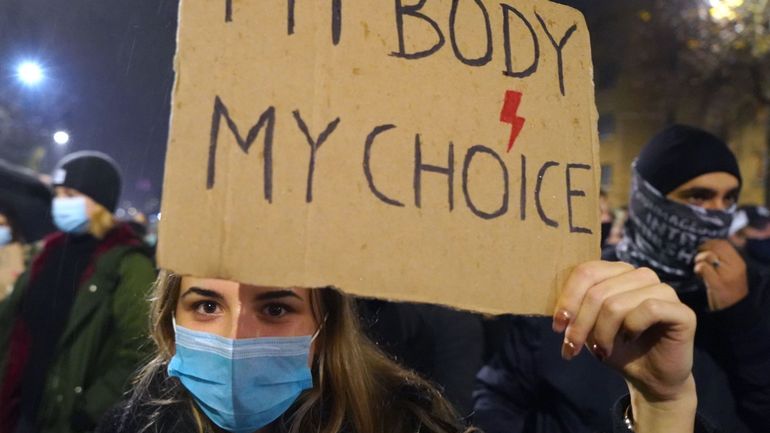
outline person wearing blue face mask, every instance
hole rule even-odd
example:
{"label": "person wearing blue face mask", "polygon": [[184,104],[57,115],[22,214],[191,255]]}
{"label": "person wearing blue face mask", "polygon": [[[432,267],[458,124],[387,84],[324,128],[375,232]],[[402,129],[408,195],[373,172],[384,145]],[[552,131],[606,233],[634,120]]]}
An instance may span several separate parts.
{"label": "person wearing blue face mask", "polygon": [[[362,333],[354,308],[354,299],[334,289],[261,286],[205,277],[182,276],[162,270],[152,294],[151,321],[156,350],[153,359],[139,372],[129,398],[105,415],[96,433],[180,432],[287,433],[313,432],[332,433],[458,433],[479,431],[467,426],[435,386],[387,358]],[[695,418],[696,401],[691,366],[695,318],[691,311],[677,300],[675,292],[649,272],[640,272],[623,263],[594,262],[581,265],[569,278],[558,301],[558,311],[571,311],[571,321],[554,318],[555,335],[565,335],[575,352],[585,343],[595,352],[600,346],[607,347],[606,366],[628,379],[630,396],[619,399],[611,415],[609,405],[601,416],[613,420],[615,433],[627,432],[630,426],[640,432],[706,432],[707,422]],[[586,293],[607,285],[618,288],[615,293],[624,305],[612,312],[586,308]],[[561,343],[549,348],[557,353]],[[625,332],[625,340],[615,338]]]}
{"label": "person wearing blue face mask", "polygon": [[[696,335],[694,376],[698,385],[699,411],[726,431],[761,433],[770,425],[770,332],[770,292],[768,275],[750,268],[727,239],[742,180],[737,160],[724,141],[705,131],[684,125],[673,125],[660,132],[645,145],[632,167],[632,183],[628,218],[621,243],[603,251],[605,260],[619,260],[654,271],[658,278],[675,289],[679,299],[698,315],[698,330]],[[518,318],[511,320],[509,340],[496,358],[479,372],[476,399],[476,418],[487,433],[538,432],[596,432],[610,429],[602,419],[591,417],[625,391],[625,384],[592,357],[563,355],[574,362],[569,363],[545,350],[551,339],[550,324],[538,319]],[[517,430],[506,427],[510,418],[526,419]],[[587,384],[602,384],[589,392]],[[593,295],[601,299],[601,291]],[[607,301],[611,309],[615,302]]]}
{"label": "person wearing blue face mask", "polygon": [[97,152],[77,152],[66,157],[57,166],[52,176],[55,193],[51,210],[54,223],[59,230],[45,239],[43,248],[33,260],[29,270],[20,276],[11,295],[0,306],[0,433],[44,432],[75,433],[91,431],[105,410],[120,399],[128,378],[143,357],[146,309],[144,297],[155,276],[154,265],[140,239],[127,225],[116,221],[113,215],[119,199],[121,180],[117,166],[108,156]]}

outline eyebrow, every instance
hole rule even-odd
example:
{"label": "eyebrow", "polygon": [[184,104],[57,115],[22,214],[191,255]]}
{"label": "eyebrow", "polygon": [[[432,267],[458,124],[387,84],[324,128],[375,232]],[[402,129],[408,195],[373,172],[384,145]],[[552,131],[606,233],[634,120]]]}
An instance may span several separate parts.
{"label": "eyebrow", "polygon": [[702,194],[706,194],[715,195],[719,193],[715,190],[711,188],[703,187],[691,187],[680,192],[680,195],[685,196],[685,195]]}
{"label": "eyebrow", "polygon": [[182,299],[183,298],[191,294],[197,294],[202,296],[207,297],[218,299],[223,299],[223,296],[219,293],[215,291],[201,288],[197,287],[191,287],[182,295]]}
{"label": "eyebrow", "polygon": [[301,300],[302,298],[294,292],[290,290],[277,290],[273,291],[265,292],[255,298],[260,301],[268,300],[272,300],[287,297],[293,297]]}
{"label": "eyebrow", "polygon": [[[719,192],[711,188],[705,187],[693,187],[682,191],[678,194],[681,196],[690,196],[698,194],[707,195],[711,197],[718,196]],[[735,187],[724,194],[725,197],[737,196],[740,191],[740,187]]]}

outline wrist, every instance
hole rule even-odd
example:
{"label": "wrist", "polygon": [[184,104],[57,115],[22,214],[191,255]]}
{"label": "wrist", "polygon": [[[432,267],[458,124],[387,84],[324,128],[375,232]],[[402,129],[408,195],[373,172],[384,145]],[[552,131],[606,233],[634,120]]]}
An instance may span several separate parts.
{"label": "wrist", "polygon": [[633,433],[681,432],[690,433],[694,431],[697,406],[697,397],[695,391],[695,382],[691,374],[686,382],[677,390],[664,399],[656,398],[650,398],[630,385],[630,410],[626,412],[629,423],[633,426]]}

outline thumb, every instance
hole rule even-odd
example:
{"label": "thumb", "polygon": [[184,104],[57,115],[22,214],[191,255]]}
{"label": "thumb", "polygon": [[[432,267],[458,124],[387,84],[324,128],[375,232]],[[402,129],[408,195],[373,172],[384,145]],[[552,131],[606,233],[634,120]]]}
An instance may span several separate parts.
{"label": "thumb", "polygon": [[695,274],[701,277],[706,283],[715,282],[719,277],[718,273],[714,266],[710,261],[706,260],[699,260],[695,262],[694,270]]}
{"label": "thumb", "polygon": [[720,278],[717,272],[712,265],[705,261],[695,263],[695,273],[701,277],[705,283],[709,308],[713,310],[716,304],[715,293],[718,289]]}

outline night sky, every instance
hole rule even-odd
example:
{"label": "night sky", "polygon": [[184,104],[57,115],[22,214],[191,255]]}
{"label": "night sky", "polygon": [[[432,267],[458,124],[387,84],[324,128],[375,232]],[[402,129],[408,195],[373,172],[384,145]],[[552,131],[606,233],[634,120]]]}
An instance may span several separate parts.
{"label": "night sky", "polygon": [[[173,82],[172,62],[175,46],[176,18],[178,0],[137,0],[124,2],[104,0],[1,0],[0,11],[0,103],[10,98],[20,104],[26,116],[35,117],[43,129],[65,128],[73,138],[64,150],[52,144],[40,170],[49,171],[57,159],[70,151],[85,149],[100,150],[113,156],[120,163],[124,176],[124,206],[132,205],[146,212],[156,212],[161,192],[163,164],[168,128],[171,89]],[[45,67],[46,79],[37,89],[22,88],[14,76],[16,65],[25,58],[38,61]],[[585,0],[568,1],[584,11],[589,2]],[[7,157],[8,150],[0,146],[0,157]]]}
{"label": "night sky", "polygon": [[[0,65],[3,75],[0,92],[17,96],[16,100],[22,104],[25,115],[43,117],[43,127],[67,129],[73,138],[64,150],[52,145],[49,156],[40,168],[46,171],[62,155],[74,150],[91,149],[103,151],[114,157],[121,166],[124,176],[124,206],[129,204],[151,212],[158,209],[155,200],[160,197],[173,77],[172,62],[175,44],[177,1],[147,0],[126,2],[95,0],[2,0],[0,7]],[[45,68],[46,80],[36,89],[21,88],[14,75],[16,65],[25,58],[39,61]]]}

